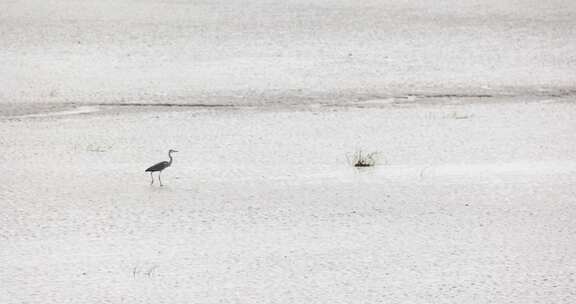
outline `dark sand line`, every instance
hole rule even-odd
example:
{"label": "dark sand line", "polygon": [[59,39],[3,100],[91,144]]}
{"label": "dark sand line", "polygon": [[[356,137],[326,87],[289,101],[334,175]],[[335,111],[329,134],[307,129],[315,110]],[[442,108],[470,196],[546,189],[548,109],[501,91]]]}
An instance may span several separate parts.
{"label": "dark sand line", "polygon": [[116,107],[114,106],[123,107],[182,107],[205,108],[213,108],[234,107],[238,107],[237,105],[229,104],[195,104],[173,103],[96,103],[90,105]]}
{"label": "dark sand line", "polygon": [[[512,102],[536,102],[548,98],[552,98],[559,102],[572,102],[576,95],[576,90],[567,89],[553,91],[533,92],[529,94],[515,93],[438,93],[428,93],[418,92],[402,94],[359,94],[355,96],[338,96],[319,98],[301,98],[286,96],[280,99],[272,97],[268,98],[257,98],[252,102],[224,103],[216,103],[192,102],[188,103],[180,102],[73,102],[25,103],[0,103],[0,117],[12,120],[17,119],[110,113],[116,109],[120,111],[152,108],[157,109],[226,109],[230,110],[237,109],[301,109],[323,107],[387,107],[421,105],[441,105],[454,104],[455,99],[460,104]],[[75,110],[83,107],[103,107],[96,111],[80,111],[76,113]],[[380,100],[393,100],[393,102],[371,103]],[[238,101],[237,96],[229,100]],[[191,102],[196,98],[190,97]]]}

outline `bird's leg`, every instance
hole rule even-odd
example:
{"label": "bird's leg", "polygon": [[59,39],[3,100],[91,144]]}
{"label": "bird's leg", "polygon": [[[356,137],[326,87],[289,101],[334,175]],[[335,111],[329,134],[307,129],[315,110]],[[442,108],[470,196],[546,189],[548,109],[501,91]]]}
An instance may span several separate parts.
{"label": "bird's leg", "polygon": [[163,171],[159,171],[158,178],[159,178],[160,186],[164,186],[163,185],[161,181],[161,172]]}
{"label": "bird's leg", "polygon": [[150,172],[151,177],[151,181],[150,185],[154,185],[153,184],[154,181],[152,172]]}

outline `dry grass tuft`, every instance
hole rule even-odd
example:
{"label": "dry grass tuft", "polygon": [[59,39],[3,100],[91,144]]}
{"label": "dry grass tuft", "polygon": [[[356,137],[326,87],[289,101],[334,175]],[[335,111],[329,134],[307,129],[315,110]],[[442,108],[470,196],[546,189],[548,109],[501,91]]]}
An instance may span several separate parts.
{"label": "dry grass tuft", "polygon": [[350,155],[347,155],[348,162],[355,167],[372,167],[376,165],[378,152],[364,153],[364,152],[360,150]]}

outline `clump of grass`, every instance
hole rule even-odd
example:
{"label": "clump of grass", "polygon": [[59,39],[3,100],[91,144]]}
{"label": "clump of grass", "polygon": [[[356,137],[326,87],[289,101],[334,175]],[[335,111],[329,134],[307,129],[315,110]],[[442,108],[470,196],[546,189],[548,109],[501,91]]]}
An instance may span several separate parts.
{"label": "clump of grass", "polygon": [[366,153],[360,150],[351,155],[347,155],[348,161],[349,163],[355,167],[372,167],[376,165],[377,161],[377,156],[378,152],[374,152]]}
{"label": "clump of grass", "polygon": [[448,115],[446,115],[446,118],[453,119],[468,119],[472,117],[474,115],[470,115],[454,111],[455,112],[452,112]]}

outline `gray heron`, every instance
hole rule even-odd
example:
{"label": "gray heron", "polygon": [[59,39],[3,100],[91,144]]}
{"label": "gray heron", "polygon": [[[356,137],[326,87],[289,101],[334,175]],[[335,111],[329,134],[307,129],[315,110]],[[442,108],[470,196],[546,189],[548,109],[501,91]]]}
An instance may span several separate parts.
{"label": "gray heron", "polygon": [[165,169],[171,166],[172,162],[173,162],[173,158],[171,154],[178,151],[170,149],[168,152],[169,160],[170,161],[166,161],[160,162],[152,166],[145,170],[145,172],[150,172],[151,178],[151,185],[153,184],[154,180],[153,176],[153,172],[158,172],[158,177],[160,184],[160,186],[163,186],[161,180],[161,172]]}

